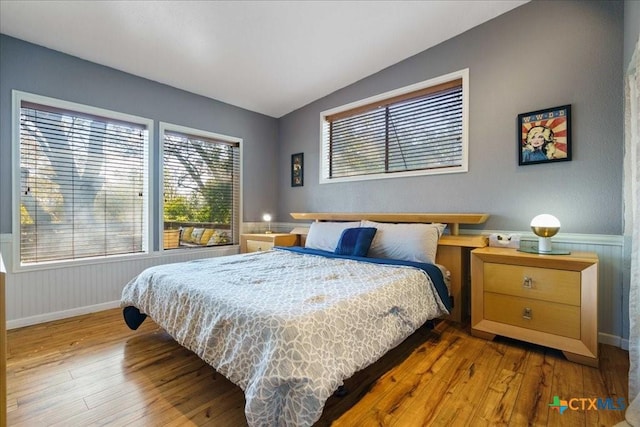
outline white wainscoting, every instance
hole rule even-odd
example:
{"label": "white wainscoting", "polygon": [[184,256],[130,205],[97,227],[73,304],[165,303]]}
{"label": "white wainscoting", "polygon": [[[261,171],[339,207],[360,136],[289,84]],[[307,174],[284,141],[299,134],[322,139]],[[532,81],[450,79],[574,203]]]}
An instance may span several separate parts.
{"label": "white wainscoting", "polygon": [[[9,266],[13,265],[11,234],[0,235],[0,247],[9,271],[7,278],[7,327],[10,329],[102,310],[118,306],[122,288],[130,279],[147,267],[154,265],[238,253],[238,246],[202,250],[176,250],[111,262],[103,261],[98,263],[34,271],[14,272]],[[599,338],[600,342],[628,349],[628,330],[624,331],[625,318],[628,314],[628,296],[623,292],[624,240],[622,236],[561,234],[553,239],[554,247],[574,251],[595,251],[599,257]],[[271,224],[273,228],[285,231],[301,225],[300,223]],[[532,243],[535,239],[534,235],[522,233],[521,241]],[[509,233],[513,232],[483,230],[482,234],[494,232]],[[466,234],[480,232],[464,230]]]}
{"label": "white wainscoting", "polygon": [[238,246],[231,246],[209,249],[171,250],[148,255],[120,259],[116,261],[102,261],[71,266],[16,272],[13,267],[11,234],[0,235],[0,251],[5,259],[8,272],[6,280],[7,328],[11,329],[108,309],[118,307],[124,285],[146,268],[154,265],[170,263],[210,257],[236,254],[240,251]]}

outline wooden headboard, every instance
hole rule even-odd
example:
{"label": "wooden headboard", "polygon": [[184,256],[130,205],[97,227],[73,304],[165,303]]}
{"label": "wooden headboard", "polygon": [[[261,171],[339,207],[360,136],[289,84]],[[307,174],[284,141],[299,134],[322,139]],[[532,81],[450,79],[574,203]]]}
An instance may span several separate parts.
{"label": "wooden headboard", "polygon": [[290,214],[294,219],[301,220],[324,221],[350,221],[367,220],[379,222],[400,223],[446,223],[451,235],[459,235],[459,224],[482,224],[488,219],[489,215],[485,213],[292,213]]}
{"label": "wooden headboard", "polygon": [[[436,262],[446,267],[450,272],[450,288],[454,301],[454,307],[448,319],[458,322],[465,322],[469,316],[470,310],[470,251],[475,248],[487,246],[487,237],[480,235],[468,235],[460,234],[460,224],[483,224],[488,218],[490,214],[482,213],[290,213],[292,217],[297,220],[320,221],[352,221],[367,220],[379,222],[400,223],[446,223],[451,234],[444,235],[439,239]],[[300,240],[303,245],[307,228],[295,228],[291,233],[302,235]]]}

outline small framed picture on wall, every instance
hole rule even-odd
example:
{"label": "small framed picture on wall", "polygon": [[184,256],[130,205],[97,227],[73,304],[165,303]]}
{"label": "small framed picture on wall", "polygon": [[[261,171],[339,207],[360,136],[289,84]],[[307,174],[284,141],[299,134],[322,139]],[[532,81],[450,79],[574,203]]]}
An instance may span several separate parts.
{"label": "small framed picture on wall", "polygon": [[520,114],[517,119],[517,142],[519,165],[526,165],[571,160],[571,104],[557,107]]}
{"label": "small framed picture on wall", "polygon": [[299,187],[303,186],[304,180],[304,153],[297,153],[291,155],[291,187]]}

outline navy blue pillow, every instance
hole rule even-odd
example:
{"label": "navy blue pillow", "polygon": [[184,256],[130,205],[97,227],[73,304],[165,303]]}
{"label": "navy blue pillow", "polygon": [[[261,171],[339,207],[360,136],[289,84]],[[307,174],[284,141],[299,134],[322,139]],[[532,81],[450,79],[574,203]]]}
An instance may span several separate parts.
{"label": "navy blue pillow", "polygon": [[366,257],[377,229],[373,227],[359,227],[357,228],[346,228],[342,233],[334,253],[340,255],[344,255]]}

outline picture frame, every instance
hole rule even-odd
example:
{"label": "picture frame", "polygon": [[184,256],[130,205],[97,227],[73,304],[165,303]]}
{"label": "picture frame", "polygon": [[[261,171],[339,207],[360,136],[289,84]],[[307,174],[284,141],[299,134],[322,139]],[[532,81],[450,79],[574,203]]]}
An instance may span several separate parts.
{"label": "picture frame", "polygon": [[291,187],[302,187],[304,183],[304,154],[302,153],[291,154]]}
{"label": "picture frame", "polygon": [[571,127],[571,105],[564,105],[520,114],[517,117],[517,141],[518,165],[526,165],[555,162],[570,161],[572,154]]}

